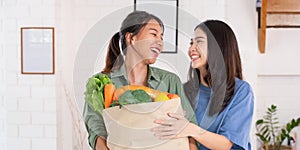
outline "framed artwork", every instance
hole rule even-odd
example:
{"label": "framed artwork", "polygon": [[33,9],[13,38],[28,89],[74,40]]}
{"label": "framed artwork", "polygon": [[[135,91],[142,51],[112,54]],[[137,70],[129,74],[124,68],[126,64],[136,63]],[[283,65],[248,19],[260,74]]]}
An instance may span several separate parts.
{"label": "framed artwork", "polygon": [[146,11],[156,16],[161,19],[164,24],[164,49],[161,53],[177,53],[178,37],[178,0],[134,0],[134,10],[137,10]]}
{"label": "framed artwork", "polygon": [[21,73],[24,74],[55,74],[55,58],[54,43],[54,28],[52,27],[22,27],[21,30]]}

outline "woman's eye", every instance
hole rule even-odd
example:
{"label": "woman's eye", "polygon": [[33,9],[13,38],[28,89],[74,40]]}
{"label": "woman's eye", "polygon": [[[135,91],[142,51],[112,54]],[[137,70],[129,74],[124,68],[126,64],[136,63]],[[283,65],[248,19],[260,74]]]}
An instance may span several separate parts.
{"label": "woman's eye", "polygon": [[197,44],[201,43],[203,41],[200,40],[195,41],[197,42]]}
{"label": "woman's eye", "polygon": [[157,36],[157,34],[155,33],[150,33],[154,36]]}

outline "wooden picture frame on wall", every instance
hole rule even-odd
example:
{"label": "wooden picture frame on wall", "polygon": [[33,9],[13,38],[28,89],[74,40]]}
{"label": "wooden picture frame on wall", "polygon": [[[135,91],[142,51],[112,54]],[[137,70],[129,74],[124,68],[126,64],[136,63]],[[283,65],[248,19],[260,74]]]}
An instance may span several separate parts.
{"label": "wooden picture frame on wall", "polygon": [[21,73],[24,74],[55,74],[55,55],[54,44],[55,46],[54,33],[55,35],[54,27],[22,27],[21,30]]}

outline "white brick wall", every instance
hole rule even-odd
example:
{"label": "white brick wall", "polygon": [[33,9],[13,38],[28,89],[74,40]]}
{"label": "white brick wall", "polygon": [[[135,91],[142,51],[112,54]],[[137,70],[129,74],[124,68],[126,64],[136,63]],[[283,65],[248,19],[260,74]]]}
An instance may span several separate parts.
{"label": "white brick wall", "polygon": [[[14,84],[14,86],[18,84],[18,73],[9,71],[5,71],[5,75],[4,73],[5,76],[7,85],[13,86]],[[13,92],[14,92],[14,89],[10,90]]]}
{"label": "white brick wall", "polygon": [[34,112],[42,112],[43,110],[43,100],[37,99],[30,99],[26,98],[28,99],[21,99],[20,98],[19,103],[18,107],[19,106],[18,110],[20,111],[29,112],[27,111]]}
{"label": "white brick wall", "polygon": [[6,118],[6,109],[5,111],[4,106],[2,103],[0,106],[0,150],[3,149],[3,150],[6,149],[6,144],[7,140],[6,139],[7,133]]}
{"label": "white brick wall", "polygon": [[5,65],[4,51],[3,47],[4,41],[3,22],[4,18],[3,4],[3,0],[0,0],[0,150],[6,150],[7,142],[7,127],[6,114],[7,116],[6,103],[4,97],[5,91],[6,93],[5,75],[5,69],[4,71]]}
{"label": "white brick wall", "polygon": [[[1,102],[5,103],[6,116],[5,123],[7,133],[6,138],[7,142],[6,146],[0,143],[0,149],[19,150],[48,149],[56,150],[56,79],[56,75],[22,75],[20,72],[21,55],[20,54],[20,28],[27,26],[37,27],[44,26],[55,26],[55,0],[1,0],[0,11],[0,59],[0,82],[4,81],[6,85],[4,88],[0,84],[1,93]],[[3,121],[1,118],[2,112],[0,118],[0,125]],[[2,107],[0,107],[1,112]]]}
{"label": "white brick wall", "polygon": [[42,148],[44,150],[52,150],[56,149],[56,139],[54,138],[46,138],[42,139],[38,138],[37,139],[33,139],[32,142],[32,150],[40,150]]}
{"label": "white brick wall", "polygon": [[9,99],[6,103],[6,109],[11,112],[14,111],[18,111],[18,98],[9,98]]}
{"label": "white brick wall", "polygon": [[[29,0],[31,1],[23,0],[18,0],[18,4],[21,5],[37,6],[41,6],[43,4],[43,0]],[[50,16],[46,16],[44,17],[48,17]]]}
{"label": "white brick wall", "polygon": [[7,85],[7,97],[10,98],[22,98],[26,97],[26,98],[30,97],[30,86],[16,85]]}
{"label": "white brick wall", "polygon": [[7,146],[7,150],[31,150],[31,139],[29,138],[25,138],[13,137],[9,137],[8,139]]}
{"label": "white brick wall", "polygon": [[299,88],[300,90],[300,76],[259,76],[258,79],[258,88],[257,97],[258,109],[257,107],[258,113],[258,117],[262,117],[265,113],[266,109],[273,104],[277,105],[278,109],[278,113],[277,114],[281,125],[285,124],[292,118],[296,118],[300,117],[300,107],[299,103],[300,95]]}
{"label": "white brick wall", "polygon": [[19,135],[19,126],[17,125],[9,125],[7,128],[7,136],[11,138],[12,137],[18,137]]}
{"label": "white brick wall", "polygon": [[3,24],[5,25],[3,25],[5,29],[5,32],[16,31],[18,29],[17,26],[17,19],[6,19]]}
{"label": "white brick wall", "polygon": [[[299,40],[300,29],[298,28],[294,28],[276,29],[268,28],[266,34],[266,52],[264,55],[260,55],[258,58],[260,65],[258,67],[259,74],[264,75],[286,75],[284,74],[300,75],[300,68],[299,49],[300,44],[298,38]],[[278,60],[282,60],[283,61],[278,61]]]}
{"label": "white brick wall", "polygon": [[[0,83],[3,84],[4,84],[4,71],[0,69]],[[0,57],[1,59],[1,55]]]}
{"label": "white brick wall", "polygon": [[55,125],[51,126],[52,125],[46,125],[48,126],[44,126],[45,136],[45,137],[52,138],[56,138],[57,136],[56,131],[57,133],[56,129],[57,129]]}
{"label": "white brick wall", "polygon": [[21,85],[25,85],[38,86],[42,86],[43,84],[43,75],[23,75],[17,74],[18,84]]}
{"label": "white brick wall", "polygon": [[[257,118],[262,118],[266,113],[267,108],[271,106],[272,104],[277,105],[277,116],[279,119],[279,125],[283,126],[292,119],[300,117],[300,107],[299,103],[300,95],[299,91],[300,87],[300,75],[285,75],[270,74],[266,75],[258,75],[256,98],[257,97],[256,104],[257,108],[256,110]],[[300,140],[298,137],[296,140],[297,146],[297,150],[300,150]],[[288,72],[281,72],[284,74],[288,74]],[[300,130],[298,130],[298,134],[299,132]]]}
{"label": "white brick wall", "polygon": [[[278,109],[278,113],[277,114],[281,125],[285,124],[293,118],[297,118],[300,117],[300,101],[300,91],[299,93],[300,85],[300,60],[298,56],[300,55],[299,46],[299,36],[300,32],[299,28],[274,29],[270,28],[271,29],[267,29],[266,36],[266,53],[259,55],[258,60],[258,64],[257,69],[258,73],[257,100],[257,117],[260,118],[265,114],[266,108],[273,104],[277,105]],[[295,142],[300,144],[300,138]],[[297,149],[300,149],[299,145]]]}
{"label": "white brick wall", "polygon": [[56,112],[56,101],[55,100],[57,99],[44,99],[43,104],[44,112],[52,112],[50,113]]}
{"label": "white brick wall", "polygon": [[34,6],[30,7],[30,16],[34,18],[44,18],[44,17],[49,18],[53,18],[56,16],[53,16],[55,10],[54,6],[55,7],[54,5],[50,6],[52,5],[36,5],[38,6]]}
{"label": "white brick wall", "polygon": [[32,124],[43,125],[55,125],[56,123],[56,115],[55,113],[41,112],[33,112],[32,115]]}
{"label": "white brick wall", "polygon": [[[0,32],[4,31],[3,30],[3,22],[4,21],[0,20]],[[0,7],[1,7],[1,6],[0,5]]]}
{"label": "white brick wall", "polygon": [[56,87],[54,86],[31,86],[31,96],[34,98],[54,98],[56,97],[55,92],[56,94]]}
{"label": "white brick wall", "polygon": [[7,114],[7,120],[8,126],[11,125],[29,124],[31,123],[31,116],[29,112],[25,112],[13,111],[9,111]]}
{"label": "white brick wall", "polygon": [[[3,8],[7,19],[8,18],[14,18],[16,19],[21,18],[30,17],[29,14],[29,10],[30,10],[29,6],[23,5],[24,6],[18,5],[5,5],[4,3],[4,8]],[[11,0],[6,0],[9,1]]]}
{"label": "white brick wall", "polygon": [[3,0],[3,4],[6,6],[13,6],[17,4],[17,0]]}
{"label": "white brick wall", "polygon": [[20,137],[25,138],[40,138],[44,136],[44,131],[43,126],[39,125],[22,125],[19,127],[19,131]]}

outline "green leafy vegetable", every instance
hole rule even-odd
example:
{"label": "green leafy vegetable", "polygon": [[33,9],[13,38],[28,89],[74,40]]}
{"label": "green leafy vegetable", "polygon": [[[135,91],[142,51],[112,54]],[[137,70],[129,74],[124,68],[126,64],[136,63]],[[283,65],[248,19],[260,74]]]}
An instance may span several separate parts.
{"label": "green leafy vegetable", "polygon": [[152,102],[151,97],[143,90],[136,90],[130,91],[132,90],[128,90],[122,94],[119,98],[119,104],[121,109],[122,105],[131,104],[135,104],[148,102]]}
{"label": "green leafy vegetable", "polygon": [[98,74],[90,78],[89,79],[86,86],[85,96],[85,100],[87,104],[97,112],[97,113],[102,114],[102,112],[104,108],[104,98],[103,93],[105,85],[111,83],[111,81],[109,77],[107,75],[103,74]]}

